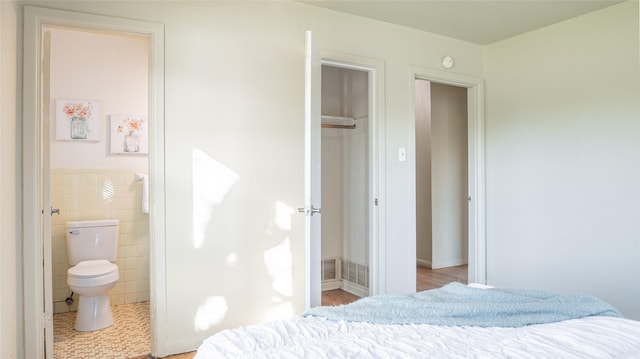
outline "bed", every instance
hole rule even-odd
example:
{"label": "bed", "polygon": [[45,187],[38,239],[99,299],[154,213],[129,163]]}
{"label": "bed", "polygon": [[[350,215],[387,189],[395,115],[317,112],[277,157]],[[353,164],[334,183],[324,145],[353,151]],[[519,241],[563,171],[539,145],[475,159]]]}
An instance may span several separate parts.
{"label": "bed", "polygon": [[562,296],[547,292],[518,289],[478,288],[457,283],[451,283],[441,288],[405,295],[384,295],[367,297],[343,306],[313,308],[289,320],[275,321],[222,331],[206,339],[198,349],[195,359],[224,358],[476,358],[640,358],[640,322],[623,318],[615,308],[593,296],[585,295]]}

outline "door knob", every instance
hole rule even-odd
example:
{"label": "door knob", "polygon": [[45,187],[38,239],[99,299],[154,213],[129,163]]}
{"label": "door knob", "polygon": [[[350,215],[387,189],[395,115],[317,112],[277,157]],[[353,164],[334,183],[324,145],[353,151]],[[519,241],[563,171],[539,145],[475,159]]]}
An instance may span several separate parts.
{"label": "door knob", "polygon": [[51,215],[56,214],[60,215],[60,209],[56,209],[52,208],[49,210],[51,211]]}

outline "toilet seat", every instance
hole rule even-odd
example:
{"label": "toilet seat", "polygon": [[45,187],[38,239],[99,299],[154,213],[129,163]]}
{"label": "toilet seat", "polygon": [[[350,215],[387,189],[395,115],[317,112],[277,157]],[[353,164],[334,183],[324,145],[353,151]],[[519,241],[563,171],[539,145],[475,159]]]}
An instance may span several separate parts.
{"label": "toilet seat", "polygon": [[89,260],[87,261],[83,261],[68,269],[67,274],[67,284],[82,287],[90,287],[103,285],[115,282],[119,279],[118,266],[106,260]]}

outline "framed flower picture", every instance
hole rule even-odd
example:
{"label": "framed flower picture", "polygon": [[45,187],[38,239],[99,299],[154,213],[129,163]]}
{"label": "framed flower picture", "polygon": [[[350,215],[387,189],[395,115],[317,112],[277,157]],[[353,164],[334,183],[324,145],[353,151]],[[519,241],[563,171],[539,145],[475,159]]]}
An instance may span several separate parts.
{"label": "framed flower picture", "polygon": [[100,120],[100,105],[98,101],[84,100],[62,99],[57,99],[55,103],[56,104],[55,121],[55,130],[56,140],[83,141],[99,141],[101,125]]}
{"label": "framed flower picture", "polygon": [[110,117],[110,154],[148,154],[148,129],[146,116],[121,115],[113,114]]}

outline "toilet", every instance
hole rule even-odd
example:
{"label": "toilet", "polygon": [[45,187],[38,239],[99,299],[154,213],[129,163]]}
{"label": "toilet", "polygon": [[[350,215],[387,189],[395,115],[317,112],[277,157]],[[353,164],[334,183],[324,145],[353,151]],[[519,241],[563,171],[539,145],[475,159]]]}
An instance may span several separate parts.
{"label": "toilet", "polygon": [[113,263],[117,258],[118,234],[119,223],[117,219],[107,220],[75,221],[66,223],[66,237],[67,251],[69,263],[72,267],[67,270],[67,283],[72,292],[78,295],[78,309],[74,328],[78,331],[93,331],[109,327],[113,322],[108,292],[115,286],[119,278],[118,266]]}

